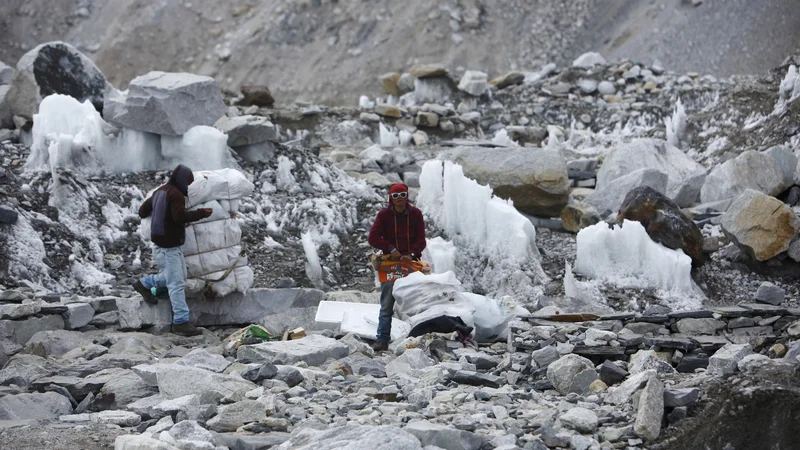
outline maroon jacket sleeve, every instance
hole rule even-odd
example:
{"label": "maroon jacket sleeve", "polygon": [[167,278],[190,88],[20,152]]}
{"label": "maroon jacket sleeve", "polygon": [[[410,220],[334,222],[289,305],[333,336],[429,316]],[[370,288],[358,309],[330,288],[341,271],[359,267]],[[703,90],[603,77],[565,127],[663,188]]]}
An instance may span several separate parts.
{"label": "maroon jacket sleeve", "polygon": [[391,253],[394,246],[385,239],[383,231],[384,227],[383,225],[386,218],[385,210],[383,210],[378,213],[377,217],[370,230],[368,238],[368,241],[371,246],[380,250],[385,254]]}
{"label": "maroon jacket sleeve", "polygon": [[423,215],[419,209],[412,210],[414,217],[414,238],[412,243],[410,243],[411,254],[417,257],[421,257],[423,251],[426,247],[425,226]]}
{"label": "maroon jacket sleeve", "polygon": [[185,206],[185,197],[176,189],[170,189],[169,194],[170,208],[172,216],[174,222],[180,224],[185,224],[203,219],[203,212],[198,210],[194,211],[186,211]]}
{"label": "maroon jacket sleeve", "polygon": [[145,202],[140,206],[138,213],[141,219],[142,218],[146,218],[150,216],[152,212],[152,196],[147,198]]}

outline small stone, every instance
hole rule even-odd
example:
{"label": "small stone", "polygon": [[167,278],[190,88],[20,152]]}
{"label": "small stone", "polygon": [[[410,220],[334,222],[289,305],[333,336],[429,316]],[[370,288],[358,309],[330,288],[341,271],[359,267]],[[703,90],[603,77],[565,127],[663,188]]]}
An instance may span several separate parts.
{"label": "small stone", "polygon": [[592,411],[581,407],[577,407],[571,409],[561,416],[559,419],[565,426],[581,433],[592,433],[596,430],[598,423],[598,416]]}
{"label": "small stone", "polygon": [[402,118],[402,112],[399,108],[395,106],[382,103],[377,103],[375,107],[375,113],[381,116],[397,118]]}
{"label": "small stone", "polygon": [[667,415],[667,419],[670,424],[674,424],[684,419],[688,416],[688,408],[684,406],[680,407],[676,407]]}
{"label": "small stone", "polygon": [[414,123],[415,125],[433,128],[437,127],[439,121],[439,117],[437,114],[430,112],[419,112],[415,118]]}
{"label": "small stone", "polygon": [[773,305],[779,305],[783,302],[785,294],[785,290],[770,282],[764,282],[759,287],[756,294],[756,301]]}
{"label": "small stone", "polygon": [[701,391],[697,388],[681,388],[677,389],[666,389],[664,392],[664,407],[678,407],[694,405],[698,399]]}
{"label": "small stone", "polygon": [[378,77],[385,92],[391,95],[399,96],[403,93],[398,86],[398,82],[402,76],[399,73],[391,72],[390,73],[386,73]]}
{"label": "small stone", "polygon": [[604,382],[599,379],[594,381],[590,384],[589,391],[592,392],[603,391],[607,389],[608,389],[608,385]]}
{"label": "small stone", "polygon": [[737,364],[746,356],[752,353],[750,346],[746,344],[727,344],[716,352],[709,360],[709,364],[707,369],[707,373],[717,376],[723,377],[731,375],[737,370]]}

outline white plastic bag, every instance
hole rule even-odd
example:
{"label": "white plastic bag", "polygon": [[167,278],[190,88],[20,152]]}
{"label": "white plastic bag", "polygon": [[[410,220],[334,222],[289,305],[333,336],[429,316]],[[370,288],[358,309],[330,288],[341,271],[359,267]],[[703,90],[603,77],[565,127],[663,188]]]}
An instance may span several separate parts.
{"label": "white plastic bag", "polygon": [[418,272],[414,272],[403,278],[394,281],[393,293],[395,300],[395,313],[399,318],[408,321],[413,317],[427,310],[436,305],[453,305],[459,299],[458,295],[461,285],[451,270],[442,274],[436,274],[424,275]]}
{"label": "white plastic bag", "polygon": [[508,332],[508,325],[512,318],[516,316],[520,312],[507,305],[502,303],[478,294],[468,293],[460,293],[461,297],[474,308],[475,338],[477,342],[489,342],[506,339]]}
{"label": "white plastic bag", "polygon": [[239,199],[251,195],[254,190],[254,185],[247,179],[243,173],[235,169],[226,168],[212,171],[194,171],[194,182],[190,184],[188,190],[190,206],[195,206],[213,200],[225,199],[226,200]]}

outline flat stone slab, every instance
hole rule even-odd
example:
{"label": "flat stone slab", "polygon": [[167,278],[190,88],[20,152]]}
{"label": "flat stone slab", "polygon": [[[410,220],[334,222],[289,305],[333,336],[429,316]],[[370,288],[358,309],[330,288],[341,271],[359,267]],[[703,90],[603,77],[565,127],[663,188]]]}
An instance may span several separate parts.
{"label": "flat stone slab", "polygon": [[263,362],[271,362],[275,364],[294,364],[301,361],[313,366],[318,366],[324,363],[328,358],[339,359],[349,355],[349,347],[345,344],[334,339],[318,335],[310,335],[302,339],[287,341],[266,342],[261,344],[241,346],[237,351],[237,360],[254,363]]}
{"label": "flat stone slab", "polygon": [[711,311],[724,317],[739,317],[751,314],[751,310],[742,307],[736,306],[725,306],[721,307],[717,307],[711,308]]}
{"label": "flat stone slab", "polygon": [[0,398],[0,420],[54,419],[62,415],[72,412],[72,406],[69,400],[65,397],[59,394],[52,392],[44,393],[26,393],[14,395],[7,395]]}
{"label": "flat stone slab", "polygon": [[762,315],[766,314],[771,315],[782,315],[787,313],[787,309],[782,307],[768,304],[758,303],[741,303],[737,305],[750,311],[755,315]]}
{"label": "flat stone slab", "polygon": [[685,338],[655,338],[645,338],[645,346],[658,346],[664,348],[669,348],[678,349],[684,351],[688,351],[694,348],[695,345],[691,339]]}

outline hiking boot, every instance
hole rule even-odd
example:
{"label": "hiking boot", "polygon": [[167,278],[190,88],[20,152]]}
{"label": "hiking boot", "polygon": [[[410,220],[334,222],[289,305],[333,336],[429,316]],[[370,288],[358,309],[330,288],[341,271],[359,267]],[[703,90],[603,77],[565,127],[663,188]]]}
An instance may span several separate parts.
{"label": "hiking boot", "polygon": [[172,333],[182,336],[188,337],[195,336],[202,334],[202,330],[187,322],[180,324],[173,324],[171,328]]}
{"label": "hiking boot", "polygon": [[143,285],[140,280],[136,280],[132,285],[132,286],[143,298],[148,304],[154,305],[158,305],[158,298],[152,294],[150,290]]}
{"label": "hiking boot", "polygon": [[371,346],[371,347],[375,352],[386,351],[388,350],[388,346],[389,346],[387,341],[382,341],[378,340],[380,341],[375,341]]}

